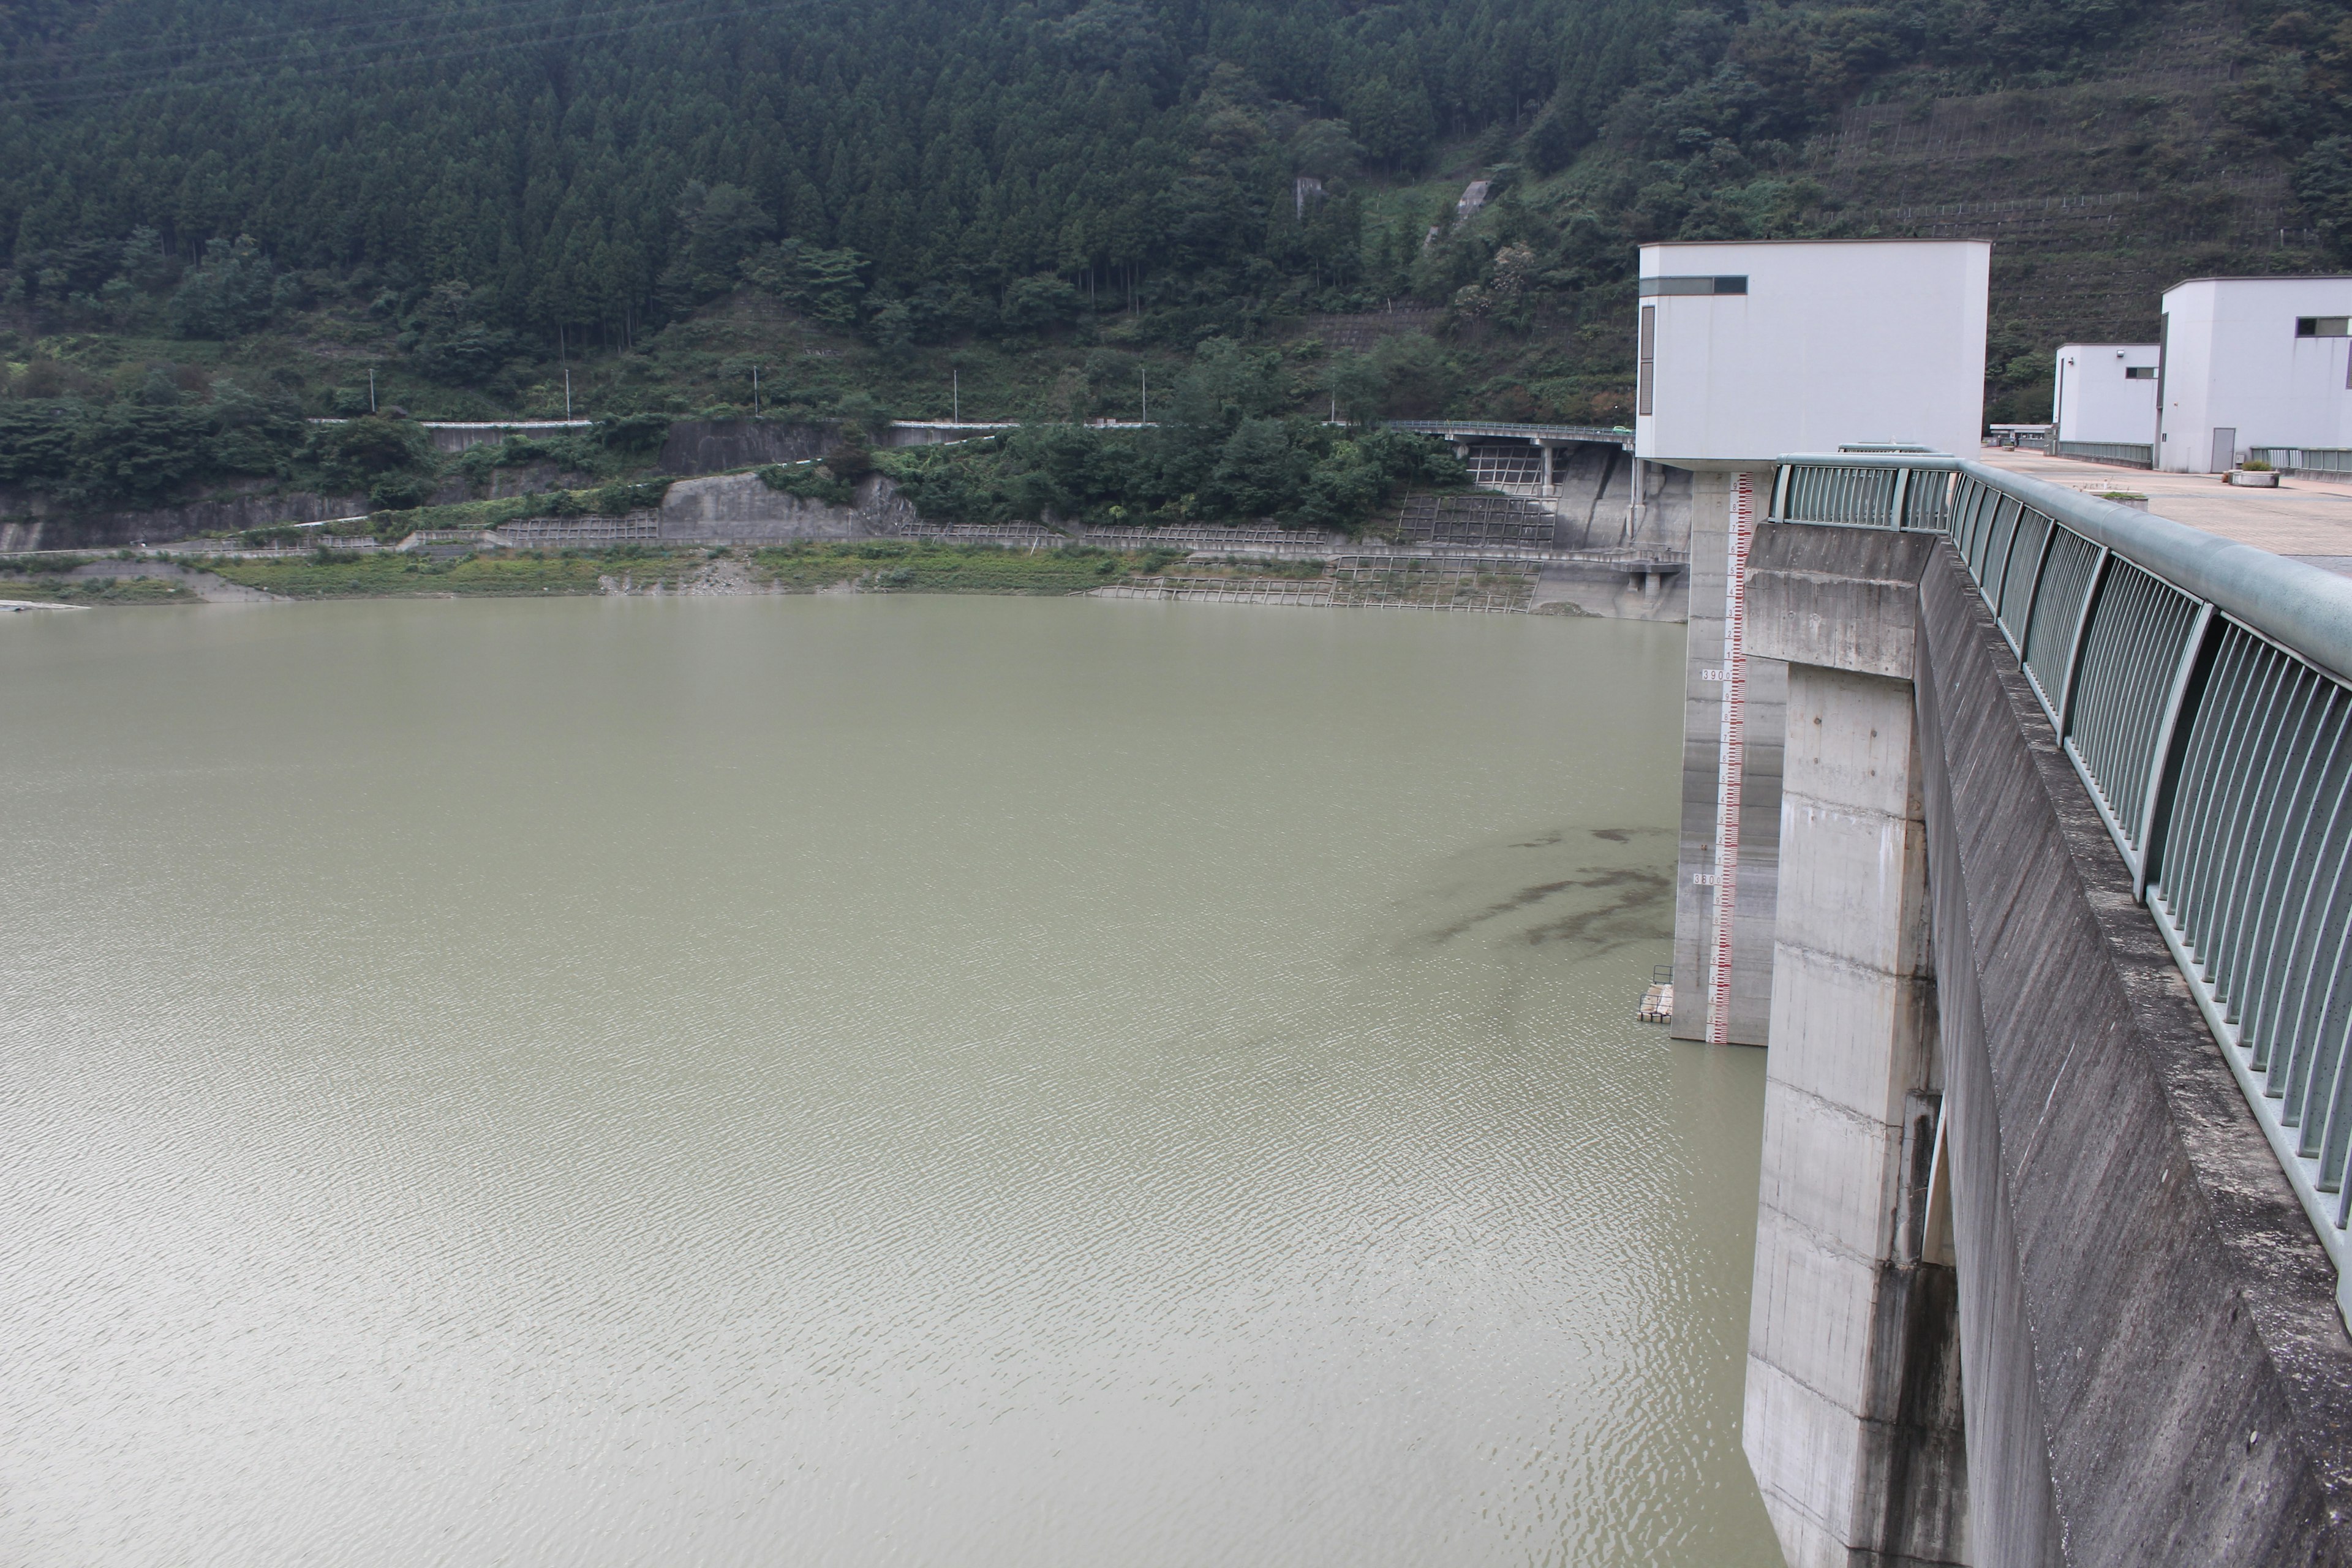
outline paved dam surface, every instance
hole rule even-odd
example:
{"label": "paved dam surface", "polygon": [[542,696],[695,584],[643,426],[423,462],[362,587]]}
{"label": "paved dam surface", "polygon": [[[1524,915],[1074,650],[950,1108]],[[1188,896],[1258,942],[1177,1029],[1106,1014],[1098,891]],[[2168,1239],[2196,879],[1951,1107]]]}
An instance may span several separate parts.
{"label": "paved dam surface", "polygon": [[1063,600],[823,597],[171,607],[0,623],[0,1561],[142,1563],[1768,1564],[1780,1558],[1738,1443],[1764,1061],[1634,1024],[1634,1003],[1670,944],[1684,628],[1533,617],[1273,614],[1252,606]]}

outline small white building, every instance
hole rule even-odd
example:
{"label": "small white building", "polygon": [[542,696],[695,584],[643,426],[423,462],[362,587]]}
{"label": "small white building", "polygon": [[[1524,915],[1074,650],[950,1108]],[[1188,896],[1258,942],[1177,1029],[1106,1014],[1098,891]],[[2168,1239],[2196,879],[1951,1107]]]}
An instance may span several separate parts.
{"label": "small white building", "polygon": [[1640,458],[1693,469],[1757,468],[1787,453],[1834,451],[1843,444],[1899,441],[1959,454],[1975,450],[1981,435],[1990,243],[1980,239],[1660,243],[1640,247],[1635,453]]}
{"label": "small white building", "polygon": [[2156,440],[2158,377],[2161,352],[2158,344],[2069,343],[2056,350],[2053,413],[2056,438],[2062,442],[2150,445]]}
{"label": "small white building", "polygon": [[2180,283],[2164,292],[2158,468],[2176,472],[2221,472],[2244,454],[2257,448],[2352,449],[2352,276],[2324,277],[2199,279]]}

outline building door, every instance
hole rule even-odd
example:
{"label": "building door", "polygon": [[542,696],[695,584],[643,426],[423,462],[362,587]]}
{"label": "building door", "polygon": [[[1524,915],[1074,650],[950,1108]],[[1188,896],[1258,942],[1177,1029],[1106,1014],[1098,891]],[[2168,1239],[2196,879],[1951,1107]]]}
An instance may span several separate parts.
{"label": "building door", "polygon": [[2218,473],[2226,471],[2234,466],[2237,431],[2234,427],[2215,427],[2212,433],[2211,457],[2209,471]]}

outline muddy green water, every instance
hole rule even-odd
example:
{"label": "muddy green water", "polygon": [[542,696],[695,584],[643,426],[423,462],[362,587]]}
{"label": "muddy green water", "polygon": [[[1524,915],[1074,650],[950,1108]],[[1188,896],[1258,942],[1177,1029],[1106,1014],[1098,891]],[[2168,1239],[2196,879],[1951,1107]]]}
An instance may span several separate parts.
{"label": "muddy green water", "polygon": [[0,616],[0,1562],[30,1564],[1760,1564],[1778,1561],[1738,1443],[1762,1059],[1674,1043],[1631,1015],[1668,944],[1681,629],[1604,622],[1137,603],[872,597],[226,607]]}

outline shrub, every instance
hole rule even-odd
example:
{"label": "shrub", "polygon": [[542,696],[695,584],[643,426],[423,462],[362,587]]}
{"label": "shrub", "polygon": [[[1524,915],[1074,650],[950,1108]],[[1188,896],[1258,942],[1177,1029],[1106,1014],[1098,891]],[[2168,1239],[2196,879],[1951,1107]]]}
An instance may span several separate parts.
{"label": "shrub", "polygon": [[759,478],[769,489],[802,499],[847,506],[855,500],[854,486],[834,476],[827,465],[770,465],[757,470]]}

